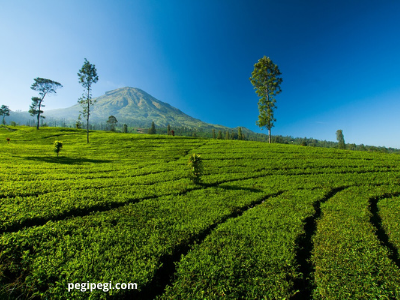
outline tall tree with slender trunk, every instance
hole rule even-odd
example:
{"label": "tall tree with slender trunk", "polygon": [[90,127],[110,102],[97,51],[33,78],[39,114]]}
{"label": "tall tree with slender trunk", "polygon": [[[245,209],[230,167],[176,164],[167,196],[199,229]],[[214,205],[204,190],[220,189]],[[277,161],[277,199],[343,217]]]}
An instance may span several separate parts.
{"label": "tall tree with slender trunk", "polygon": [[40,109],[45,106],[42,104],[44,99],[47,94],[56,93],[57,89],[63,87],[60,83],[53,81],[49,79],[41,78],[38,77],[33,80],[36,81],[32,84],[31,89],[39,92],[39,97],[32,97],[32,103],[29,110],[29,113],[33,116],[37,115],[37,129],[39,129],[40,123],[40,118],[44,118],[44,116],[40,115],[44,112]]}
{"label": "tall tree with slender trunk", "polygon": [[87,126],[87,143],[89,143],[89,126],[90,106],[94,104],[97,101],[92,99],[91,88],[92,90],[92,85],[98,81],[97,71],[94,64],[90,64],[90,62],[85,58],[84,64],[78,73],[79,81],[84,88],[84,92],[81,98],[79,98],[78,103],[83,107],[82,113],[85,118],[86,116]]}
{"label": "tall tree with slender trunk", "polygon": [[254,69],[250,78],[250,80],[253,85],[257,95],[260,97],[258,104],[259,112],[260,112],[259,119],[256,123],[259,127],[267,127],[269,134],[269,143],[271,143],[271,129],[274,125],[275,120],[273,114],[276,107],[276,101],[275,96],[281,92],[280,84],[282,83],[282,78],[279,77],[281,74],[277,65],[275,65],[269,57],[264,56],[254,65]]}
{"label": "tall tree with slender trunk", "polygon": [[2,124],[4,125],[6,124],[5,119],[6,116],[10,116],[10,110],[8,106],[4,105],[3,104],[0,108],[0,114],[3,118],[2,120]]}

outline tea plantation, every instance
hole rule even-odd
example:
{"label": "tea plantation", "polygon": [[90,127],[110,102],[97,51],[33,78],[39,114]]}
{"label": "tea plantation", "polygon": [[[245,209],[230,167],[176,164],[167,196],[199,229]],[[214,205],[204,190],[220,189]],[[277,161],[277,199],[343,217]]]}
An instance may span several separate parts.
{"label": "tea plantation", "polygon": [[[172,136],[129,134],[93,131],[90,135],[91,144],[86,144],[86,132],[82,130],[55,128],[1,127],[0,135],[0,299],[400,299],[400,155],[375,153],[240,141],[201,139]],[[109,283],[137,283],[137,289],[85,290],[67,288],[72,283]],[[193,184],[188,175],[188,159],[194,153],[201,155],[204,170],[201,184]],[[63,146],[58,157],[53,148],[56,140],[61,141]]]}

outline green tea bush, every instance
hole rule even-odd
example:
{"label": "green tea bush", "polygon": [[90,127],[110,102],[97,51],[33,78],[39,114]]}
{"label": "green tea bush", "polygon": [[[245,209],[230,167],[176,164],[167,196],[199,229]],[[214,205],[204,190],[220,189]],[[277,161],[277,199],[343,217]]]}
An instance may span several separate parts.
{"label": "green tea bush", "polygon": [[57,154],[57,158],[59,153],[60,152],[63,145],[62,142],[58,141],[55,141],[54,146],[55,147],[54,150]]}
{"label": "green tea bush", "polygon": [[198,184],[201,182],[201,177],[203,170],[202,160],[200,156],[200,155],[194,153],[194,154],[190,156],[188,165],[190,166],[190,177],[193,182],[193,183]]}
{"label": "green tea bush", "polygon": [[400,299],[400,270],[389,257],[389,249],[383,246],[376,233],[376,229],[370,222],[371,214],[368,199],[377,195],[376,187],[362,186],[364,187],[351,187],[339,193],[321,205],[322,217],[317,224],[317,230],[313,240],[314,246],[312,260],[315,267],[315,280],[316,288],[313,292],[313,299]]}

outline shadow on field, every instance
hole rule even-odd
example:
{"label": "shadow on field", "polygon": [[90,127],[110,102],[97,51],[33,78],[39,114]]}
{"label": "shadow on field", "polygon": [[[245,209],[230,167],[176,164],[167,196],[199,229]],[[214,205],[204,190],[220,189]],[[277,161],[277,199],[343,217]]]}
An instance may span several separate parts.
{"label": "shadow on field", "polygon": [[175,279],[177,263],[190,251],[194,244],[201,244],[211,233],[217,226],[226,222],[230,219],[240,217],[243,213],[257,205],[259,205],[269,198],[276,197],[282,194],[285,191],[280,191],[275,193],[266,195],[259,199],[225,216],[215,223],[211,224],[206,228],[191,237],[188,241],[184,242],[184,241],[174,247],[171,254],[166,253],[159,259],[160,267],[155,272],[152,279],[144,286],[139,290],[125,290],[125,295],[119,295],[116,297],[110,297],[110,299],[131,299],[148,300],[157,299],[163,295],[167,286],[172,286]]}
{"label": "shadow on field", "polygon": [[296,239],[296,243],[298,246],[296,253],[296,259],[299,266],[299,271],[303,274],[303,278],[299,278],[294,281],[294,289],[299,292],[290,299],[312,299],[312,293],[315,288],[313,276],[315,269],[312,263],[311,259],[313,247],[313,236],[315,235],[317,228],[317,222],[321,217],[322,214],[321,205],[330,199],[336,194],[349,187],[347,186],[340,187],[334,188],[321,199],[315,202],[313,205],[315,213],[304,220],[305,223],[304,228],[305,234],[300,236]]}
{"label": "shadow on field", "polygon": [[371,214],[370,221],[376,229],[376,234],[381,243],[389,249],[389,257],[400,269],[400,257],[399,252],[395,245],[389,240],[389,236],[384,227],[381,216],[379,214],[378,201],[382,199],[396,197],[400,195],[400,193],[395,193],[393,194],[386,194],[379,197],[374,197],[369,199],[370,208]]}
{"label": "shadow on field", "polygon": [[208,184],[200,183],[199,185],[205,188],[214,187],[216,187],[228,190],[242,190],[254,192],[263,192],[263,190],[254,188],[246,187],[235,186],[229,185],[210,184]]}
{"label": "shadow on field", "polygon": [[59,157],[25,157],[23,158],[29,160],[34,161],[38,161],[51,163],[66,164],[72,164],[93,163],[110,163],[113,161],[109,160],[90,159],[86,158],[74,158],[61,156]]}

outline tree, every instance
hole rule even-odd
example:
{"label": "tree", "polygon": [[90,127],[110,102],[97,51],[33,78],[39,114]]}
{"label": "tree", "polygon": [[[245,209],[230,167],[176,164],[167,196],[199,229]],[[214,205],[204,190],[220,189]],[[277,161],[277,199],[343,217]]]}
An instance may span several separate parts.
{"label": "tree", "polygon": [[54,146],[55,147],[54,150],[57,154],[57,158],[59,154],[59,152],[60,152],[63,145],[62,146],[62,142],[58,141],[55,141]]}
{"label": "tree", "polygon": [[4,105],[3,104],[0,108],[0,115],[4,116],[3,117],[2,124],[4,125],[6,124],[5,119],[6,116],[10,116],[10,110],[8,106]]}
{"label": "tree", "polygon": [[81,129],[82,128],[81,115],[82,114],[79,114],[78,119],[76,122],[75,127],[76,125],[76,129]]}
{"label": "tree", "polygon": [[60,83],[53,81],[49,79],[41,78],[38,77],[33,80],[36,81],[32,84],[31,89],[39,92],[39,97],[32,97],[32,103],[29,110],[29,113],[33,116],[37,115],[37,129],[39,129],[40,123],[39,125],[40,118],[44,118],[45,117],[40,115],[44,112],[40,108],[45,106],[41,103],[43,103],[44,99],[47,94],[56,93],[57,89],[63,87]]}
{"label": "tree", "polygon": [[128,132],[128,128],[127,124],[123,124],[123,133],[127,133]]}
{"label": "tree", "polygon": [[212,136],[214,140],[216,138],[215,129],[212,129]]}
{"label": "tree", "polygon": [[225,139],[228,140],[230,139],[230,135],[228,129],[225,134]]}
{"label": "tree", "polygon": [[356,150],[357,147],[356,144],[352,143],[354,144],[349,144],[348,149],[350,150],[354,150],[352,151]]}
{"label": "tree", "polygon": [[148,134],[156,134],[156,130],[154,122],[154,120],[151,125],[151,127],[150,129],[149,127]]}
{"label": "tree", "polygon": [[361,151],[367,151],[367,150],[364,144],[360,144],[362,145],[359,145],[358,150]]}
{"label": "tree", "polygon": [[241,127],[238,127],[238,140],[242,140],[243,138],[242,130]]}
{"label": "tree", "polygon": [[268,130],[269,134],[269,143],[271,143],[271,128],[274,127],[273,121],[275,123],[274,114],[273,116],[276,101],[275,96],[281,92],[280,84],[282,83],[282,78],[279,77],[281,74],[278,68],[278,66],[273,63],[271,59],[264,56],[254,65],[254,69],[250,78],[250,80],[253,85],[257,95],[260,97],[258,104],[259,112],[260,112],[259,119],[256,123],[261,129],[265,126]]}
{"label": "tree", "polygon": [[111,115],[111,117],[110,115],[107,121],[107,123],[110,127],[110,130],[113,131],[115,131],[115,127],[117,122],[118,122],[116,118],[116,117]]}
{"label": "tree", "polygon": [[167,135],[170,135],[171,133],[171,128],[169,123],[167,126]]}
{"label": "tree", "polygon": [[343,132],[342,130],[337,130],[336,132],[336,136],[338,143],[338,148],[340,149],[344,149],[346,148],[345,143]]}
{"label": "tree", "polygon": [[90,64],[88,60],[85,58],[84,64],[77,74],[79,78],[79,82],[85,89],[83,94],[81,98],[79,98],[78,103],[82,105],[83,110],[82,113],[85,118],[86,116],[87,126],[87,143],[89,143],[89,126],[90,106],[94,104],[97,100],[92,100],[91,89],[92,85],[98,81],[98,77],[97,72],[95,65]]}

